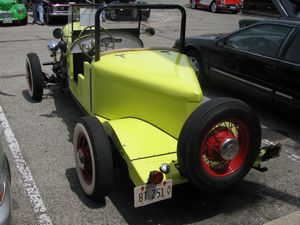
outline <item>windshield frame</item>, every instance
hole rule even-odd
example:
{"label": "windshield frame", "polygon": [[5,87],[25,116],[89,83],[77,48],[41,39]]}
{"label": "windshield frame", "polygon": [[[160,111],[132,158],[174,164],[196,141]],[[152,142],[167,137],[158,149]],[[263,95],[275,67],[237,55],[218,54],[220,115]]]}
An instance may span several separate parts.
{"label": "windshield frame", "polygon": [[[183,53],[184,49],[185,42],[186,20],[186,14],[185,10],[182,6],[173,4],[138,4],[134,3],[136,4],[113,4],[103,5],[98,8],[95,15],[95,61],[99,61],[100,59],[100,29],[101,25],[100,14],[106,9],[178,9],[181,13],[181,26],[180,31],[179,48],[179,52]],[[139,24],[139,29],[140,27],[140,23],[141,19],[140,17]]]}

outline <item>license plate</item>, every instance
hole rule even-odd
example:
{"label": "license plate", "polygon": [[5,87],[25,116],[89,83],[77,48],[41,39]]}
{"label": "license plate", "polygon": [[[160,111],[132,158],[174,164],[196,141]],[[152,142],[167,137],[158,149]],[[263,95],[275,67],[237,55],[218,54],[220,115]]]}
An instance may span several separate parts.
{"label": "license plate", "polygon": [[3,23],[5,24],[8,23],[12,23],[11,13],[9,12],[3,12],[0,14],[3,19]]}
{"label": "license plate", "polygon": [[230,9],[236,9],[236,6],[230,6]]}
{"label": "license plate", "polygon": [[160,201],[171,198],[172,196],[172,179],[164,181],[161,183],[156,185],[154,184],[148,184],[140,186],[134,188],[134,207],[139,207],[154,203]]}

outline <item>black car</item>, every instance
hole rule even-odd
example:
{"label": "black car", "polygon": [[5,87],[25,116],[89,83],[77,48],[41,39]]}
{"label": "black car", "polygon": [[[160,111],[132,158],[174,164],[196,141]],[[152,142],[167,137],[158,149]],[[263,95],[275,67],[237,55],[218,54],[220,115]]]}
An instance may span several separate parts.
{"label": "black car", "polygon": [[191,61],[198,76],[200,83],[204,86],[209,82],[215,84],[220,85],[258,99],[264,99],[271,103],[278,106],[286,111],[290,109],[293,112],[300,112],[300,53],[299,49],[300,43],[300,20],[276,19],[267,21],[261,21],[229,34],[223,35],[206,35],[194,37],[186,37],[185,50]]}
{"label": "black car", "polygon": [[[140,16],[142,21],[146,21],[149,19],[150,15],[150,9],[143,9],[139,11],[140,10],[134,9],[109,9],[105,11],[105,13],[106,17],[111,20],[131,20],[135,21],[139,20]],[[108,1],[110,2],[105,1],[106,5],[107,3],[112,4],[146,4],[146,2],[139,1],[133,0],[115,0],[113,1]]]}
{"label": "black car", "polygon": [[[253,20],[244,20],[240,21],[240,26],[245,27],[230,34],[210,34],[194,37],[186,37],[185,50],[189,57],[201,84],[204,88],[208,84],[216,84],[261,100],[265,100],[273,105],[278,106],[281,110],[292,112],[299,118],[300,108],[300,54],[297,48],[300,43],[300,35],[299,31],[300,21],[300,0],[272,0],[282,18],[267,21]],[[174,46],[177,47],[177,41]]]}

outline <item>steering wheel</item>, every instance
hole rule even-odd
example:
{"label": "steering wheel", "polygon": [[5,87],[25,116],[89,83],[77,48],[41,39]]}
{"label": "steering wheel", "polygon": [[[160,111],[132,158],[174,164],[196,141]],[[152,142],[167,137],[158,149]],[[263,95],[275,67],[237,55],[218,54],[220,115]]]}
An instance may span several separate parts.
{"label": "steering wheel", "polygon": [[[95,26],[88,26],[81,30],[81,31],[78,37],[79,43],[79,47],[80,49],[87,57],[92,59],[95,53]],[[100,51],[106,51],[109,49],[114,49],[115,47],[115,42],[113,37],[109,31],[101,27],[100,30],[101,34],[100,43]]]}

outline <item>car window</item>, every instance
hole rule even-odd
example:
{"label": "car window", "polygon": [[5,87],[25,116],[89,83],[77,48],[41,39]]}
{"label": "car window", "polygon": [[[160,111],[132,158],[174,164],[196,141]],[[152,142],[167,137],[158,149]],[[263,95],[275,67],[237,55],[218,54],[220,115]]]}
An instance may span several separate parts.
{"label": "car window", "polygon": [[262,55],[271,57],[275,57],[283,41],[291,28],[289,27],[278,25],[259,25],[257,26],[251,27],[229,36],[225,45],[227,47],[246,51]]}
{"label": "car window", "polygon": [[300,34],[298,31],[298,33],[293,40],[289,46],[284,58],[286,60],[290,62],[296,63],[300,64],[300,56],[299,52],[300,40]]}

